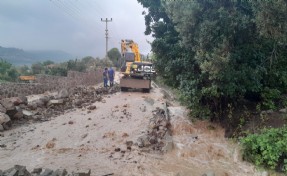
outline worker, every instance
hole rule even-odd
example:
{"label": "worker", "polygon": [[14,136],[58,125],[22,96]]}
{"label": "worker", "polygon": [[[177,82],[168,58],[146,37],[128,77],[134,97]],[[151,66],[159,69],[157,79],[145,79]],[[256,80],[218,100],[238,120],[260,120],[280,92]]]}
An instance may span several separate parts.
{"label": "worker", "polygon": [[112,87],[114,83],[115,72],[111,66],[110,69],[108,71],[109,80],[110,84],[110,87]]}
{"label": "worker", "polygon": [[108,68],[105,68],[103,74],[104,87],[108,87],[108,83],[107,85],[108,81]]}

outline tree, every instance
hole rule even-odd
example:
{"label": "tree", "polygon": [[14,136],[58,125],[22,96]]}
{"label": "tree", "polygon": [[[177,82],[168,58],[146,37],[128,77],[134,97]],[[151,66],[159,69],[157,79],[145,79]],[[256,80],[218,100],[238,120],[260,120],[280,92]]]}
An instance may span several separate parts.
{"label": "tree", "polygon": [[108,53],[108,57],[112,62],[114,66],[119,67],[120,65],[119,66],[119,61],[121,57],[121,55],[118,49],[119,48],[113,48],[109,50]]}
{"label": "tree", "polygon": [[32,64],[31,69],[32,69],[32,73],[35,74],[40,74],[44,71],[44,67],[43,67],[42,63],[38,62],[39,63]]}
{"label": "tree", "polygon": [[12,64],[7,62],[6,60],[2,59],[0,59],[0,81],[16,81],[19,75],[19,74],[16,69],[16,68],[12,66]]}
{"label": "tree", "polygon": [[18,69],[19,74],[24,75],[31,75],[32,74],[30,68],[26,65],[22,65],[24,66],[20,66],[16,69]]}
{"label": "tree", "polygon": [[46,66],[49,65],[54,64],[54,62],[49,60],[45,61],[41,64],[44,66]]}
{"label": "tree", "polygon": [[[266,101],[268,102],[271,96],[265,96],[277,90],[281,93],[286,93],[287,88],[286,69],[287,64],[286,60],[286,29],[287,25],[286,16],[287,12],[286,5],[286,1],[280,0],[275,3],[262,1],[213,1],[197,0],[191,1],[137,0],[149,11],[145,13],[146,27],[145,34],[152,34],[155,38],[151,45],[155,60],[156,69],[162,76],[167,84],[179,89],[182,95],[182,98],[195,113],[199,116],[209,114],[220,119],[224,118],[227,112],[228,105],[234,105],[243,99]],[[276,98],[271,98],[272,102]]]}

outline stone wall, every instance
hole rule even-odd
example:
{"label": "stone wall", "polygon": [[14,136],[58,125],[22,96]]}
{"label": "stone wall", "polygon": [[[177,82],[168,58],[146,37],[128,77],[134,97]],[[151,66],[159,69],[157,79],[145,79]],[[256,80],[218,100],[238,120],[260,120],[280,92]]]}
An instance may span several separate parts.
{"label": "stone wall", "polygon": [[95,85],[101,82],[102,80],[102,70],[100,69],[98,70],[85,73],[73,71],[69,71],[67,75],[67,77],[58,76],[42,75],[36,75],[36,81],[33,83],[0,83],[0,99],[3,98],[7,98],[21,96],[25,96],[35,94],[39,94],[43,93],[47,91],[56,91],[61,89],[64,88],[68,89],[79,85]]}

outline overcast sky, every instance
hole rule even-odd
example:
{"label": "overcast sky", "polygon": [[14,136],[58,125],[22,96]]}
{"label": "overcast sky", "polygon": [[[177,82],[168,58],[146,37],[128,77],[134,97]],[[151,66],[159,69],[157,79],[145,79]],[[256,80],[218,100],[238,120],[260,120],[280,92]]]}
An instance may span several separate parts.
{"label": "overcast sky", "polygon": [[153,37],[144,35],[145,26],[144,17],[142,14],[143,8],[136,0],[0,0],[0,46],[5,47],[14,47],[26,50],[61,50],[78,57],[87,56],[98,56],[103,57],[105,54],[105,23],[101,22],[101,18],[106,19],[112,18],[112,22],[108,22],[109,36],[109,49],[116,47],[120,49],[120,39],[132,39],[139,44],[141,53],[146,54],[150,52],[150,46],[146,40],[151,41]]}

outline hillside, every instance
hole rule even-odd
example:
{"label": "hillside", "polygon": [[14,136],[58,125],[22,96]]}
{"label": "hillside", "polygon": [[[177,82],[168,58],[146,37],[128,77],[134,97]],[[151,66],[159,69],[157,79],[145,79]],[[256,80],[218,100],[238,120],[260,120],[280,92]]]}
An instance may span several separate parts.
{"label": "hillside", "polygon": [[9,48],[1,47],[0,45],[0,58],[2,58],[11,63],[14,65],[31,65],[32,63],[45,61],[46,60],[50,60],[56,62],[60,62],[65,61],[71,59],[73,59],[73,56],[65,52],[61,51],[54,51],[50,50],[44,51],[46,50],[40,51],[25,51],[21,49],[15,48]]}

